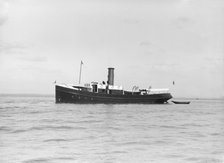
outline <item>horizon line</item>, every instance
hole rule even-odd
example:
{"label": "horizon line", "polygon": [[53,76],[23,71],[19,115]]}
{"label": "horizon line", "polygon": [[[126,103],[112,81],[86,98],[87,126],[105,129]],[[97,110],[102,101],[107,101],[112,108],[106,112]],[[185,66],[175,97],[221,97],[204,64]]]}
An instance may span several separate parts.
{"label": "horizon line", "polygon": [[[55,94],[43,93],[0,93],[0,96],[40,96],[38,97],[43,96],[47,96],[51,97],[56,95]],[[183,97],[179,96],[181,97],[174,97],[171,99],[185,99],[200,100],[204,100],[202,99],[209,100],[224,100],[224,97]]]}

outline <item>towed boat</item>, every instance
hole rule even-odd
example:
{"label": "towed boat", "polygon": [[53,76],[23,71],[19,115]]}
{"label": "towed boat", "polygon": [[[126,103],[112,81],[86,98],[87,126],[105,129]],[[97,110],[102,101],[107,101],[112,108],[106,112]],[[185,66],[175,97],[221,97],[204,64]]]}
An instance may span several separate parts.
{"label": "towed boat", "polygon": [[190,101],[171,101],[175,104],[190,104]]}
{"label": "towed boat", "polygon": [[134,87],[131,91],[125,90],[120,86],[115,86],[114,83],[114,68],[108,68],[108,79],[107,83],[103,82],[102,83],[94,82],[88,83],[83,85],[79,84],[78,85],[60,84],[55,84],[55,97],[56,103],[86,103],[84,104],[93,103],[135,103],[158,104],[162,104],[167,103],[168,100],[172,98],[172,96],[169,92],[169,89],[151,89],[153,88],[145,89],[138,89],[138,87]]}

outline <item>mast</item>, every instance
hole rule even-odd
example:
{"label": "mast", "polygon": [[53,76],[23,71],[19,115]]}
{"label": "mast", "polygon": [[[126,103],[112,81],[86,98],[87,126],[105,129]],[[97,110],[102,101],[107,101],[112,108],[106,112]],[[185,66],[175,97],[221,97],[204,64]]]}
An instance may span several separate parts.
{"label": "mast", "polygon": [[83,62],[81,60],[80,67],[79,80],[79,85],[81,82],[81,75]]}

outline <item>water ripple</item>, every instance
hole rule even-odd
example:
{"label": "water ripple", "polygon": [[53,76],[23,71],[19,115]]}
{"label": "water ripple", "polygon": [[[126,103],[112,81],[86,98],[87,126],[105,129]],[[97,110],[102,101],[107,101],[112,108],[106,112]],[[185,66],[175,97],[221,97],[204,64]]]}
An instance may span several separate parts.
{"label": "water ripple", "polygon": [[49,139],[42,141],[45,142],[68,142],[72,140],[67,139],[63,139],[59,138],[57,139]]}
{"label": "water ripple", "polygon": [[8,131],[6,132],[13,130],[11,128],[4,126],[0,126],[0,132],[3,131]]}
{"label": "water ripple", "polygon": [[34,159],[30,159],[23,162],[26,163],[43,163],[41,162],[46,163],[47,163],[51,161],[51,159],[47,158],[36,158]]}

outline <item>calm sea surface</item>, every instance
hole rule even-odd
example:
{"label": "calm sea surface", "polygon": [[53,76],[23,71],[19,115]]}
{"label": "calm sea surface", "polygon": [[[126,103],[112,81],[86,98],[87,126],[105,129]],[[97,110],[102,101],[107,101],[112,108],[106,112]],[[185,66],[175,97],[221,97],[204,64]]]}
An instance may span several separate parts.
{"label": "calm sea surface", "polygon": [[191,100],[191,105],[177,105],[173,104],[157,105],[130,104],[126,105],[110,105],[98,104],[94,105],[66,104],[54,104],[54,97],[28,96],[0,96],[0,163],[77,163],[133,163],[217,163],[224,163],[224,100]]}

